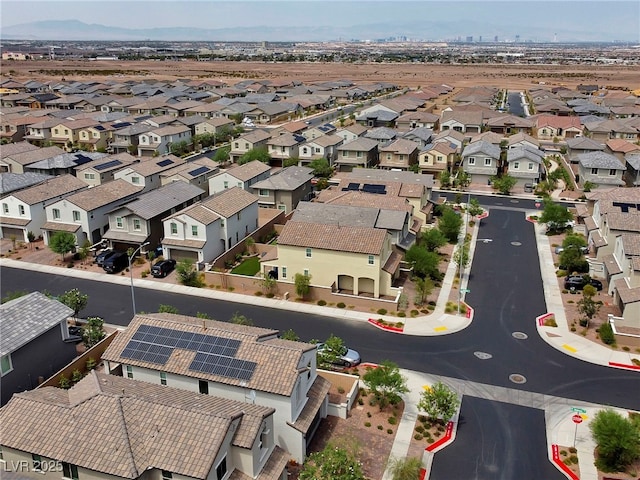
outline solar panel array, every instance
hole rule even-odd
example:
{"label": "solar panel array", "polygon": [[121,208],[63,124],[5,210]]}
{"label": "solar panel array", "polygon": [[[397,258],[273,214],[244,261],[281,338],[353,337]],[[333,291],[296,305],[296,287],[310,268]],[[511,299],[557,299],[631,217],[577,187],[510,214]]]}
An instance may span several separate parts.
{"label": "solar panel array", "polygon": [[157,165],[161,167],[167,166],[174,163],[173,160],[170,159],[167,159],[157,162]]}
{"label": "solar panel array", "polygon": [[114,166],[120,165],[123,163],[119,160],[112,160],[105,163],[98,165],[94,166],[94,169],[100,171],[110,168]]}
{"label": "solar panel array", "polygon": [[360,183],[358,183],[350,182],[347,187],[342,188],[342,191],[358,191],[360,187]]}
{"label": "solar panel array", "polygon": [[75,158],[76,157],[73,161],[77,166],[93,161],[94,159],[90,157],[86,156],[82,154],[75,154]]}
{"label": "solar panel array", "polygon": [[209,168],[205,166],[202,166],[198,168],[188,172],[188,174],[192,176],[196,176],[206,172],[210,170]]}
{"label": "solar panel array", "polygon": [[386,193],[386,186],[384,185],[372,184],[364,184],[362,187],[362,191],[367,193],[384,194]]}
{"label": "solar panel array", "polygon": [[121,357],[163,365],[167,362],[173,352],[177,348],[196,352],[195,358],[189,366],[190,370],[242,380],[250,380],[257,364],[253,362],[235,358],[241,342],[237,340],[217,336],[176,330],[142,324],[138,329],[121,353]]}
{"label": "solar panel array", "polygon": [[640,211],[640,204],[625,202],[615,202],[615,201],[611,204],[615,207],[616,207],[620,208],[621,212],[626,213],[628,213],[630,208],[632,209],[636,209]]}

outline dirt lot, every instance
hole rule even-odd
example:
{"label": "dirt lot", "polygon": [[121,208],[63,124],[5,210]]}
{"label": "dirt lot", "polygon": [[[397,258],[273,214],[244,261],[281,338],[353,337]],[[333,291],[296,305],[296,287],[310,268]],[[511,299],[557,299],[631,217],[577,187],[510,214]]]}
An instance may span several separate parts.
{"label": "dirt lot", "polygon": [[361,83],[390,82],[414,88],[431,84],[448,84],[459,88],[474,86],[494,86],[510,88],[528,88],[543,81],[546,85],[564,85],[572,87],[585,83],[621,88],[637,88],[640,83],[640,69],[615,65],[608,66],[552,65],[452,65],[405,63],[386,64],[382,63],[361,64],[341,63],[292,63],[165,61],[118,61],[40,60],[20,62],[2,62],[1,67],[4,76],[11,76],[18,80],[34,79],[39,80],[51,79],[117,81],[153,79],[164,80],[207,78],[216,78],[232,84],[247,78],[264,79],[293,79],[308,83],[340,79],[348,79]]}

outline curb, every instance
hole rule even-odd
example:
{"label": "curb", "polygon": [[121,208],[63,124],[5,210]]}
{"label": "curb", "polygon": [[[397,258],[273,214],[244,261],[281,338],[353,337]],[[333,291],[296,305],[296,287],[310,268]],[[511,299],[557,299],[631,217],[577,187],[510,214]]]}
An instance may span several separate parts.
{"label": "curb", "polygon": [[447,424],[444,436],[437,441],[430,445],[425,448],[425,451],[432,452],[430,453],[435,453],[443,448],[453,441],[452,436],[453,438],[453,432],[454,422],[450,421]]}
{"label": "curb", "polygon": [[545,321],[547,318],[554,317],[555,319],[555,314],[553,313],[547,313],[536,317],[537,325],[541,327],[544,326]]}
{"label": "curb", "polygon": [[628,364],[624,364],[616,362],[612,362],[610,361],[608,365],[617,368],[628,369],[636,371],[640,371],[640,365]]}
{"label": "curb", "polygon": [[568,478],[572,480],[580,480],[580,478],[566,466],[562,460],[560,459],[558,445],[556,444],[551,444],[552,456],[552,463]]}
{"label": "curb", "polygon": [[[381,330],[388,331],[394,333],[403,333],[404,331],[404,325],[401,327],[397,327],[389,325],[384,325],[379,323],[381,319],[374,319],[370,318],[366,321],[370,324]],[[403,323],[405,322],[401,322],[399,323]]]}

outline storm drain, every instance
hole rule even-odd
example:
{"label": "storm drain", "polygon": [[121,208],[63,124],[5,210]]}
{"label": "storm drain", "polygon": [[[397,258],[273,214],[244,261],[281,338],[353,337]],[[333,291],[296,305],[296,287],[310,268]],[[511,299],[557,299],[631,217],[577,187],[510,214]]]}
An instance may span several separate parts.
{"label": "storm drain", "polygon": [[514,242],[510,242],[512,246],[521,246],[522,244],[523,243],[516,241],[512,241]]}
{"label": "storm drain", "polygon": [[520,332],[513,332],[512,335],[515,338],[521,340],[523,340],[528,338],[528,336],[526,333]]}
{"label": "storm drain", "polygon": [[476,357],[482,360],[486,360],[492,358],[492,355],[488,353],[484,352],[477,351],[473,353]]}
{"label": "storm drain", "polygon": [[520,374],[512,374],[509,376],[509,380],[517,384],[523,384],[527,382],[526,377]]}

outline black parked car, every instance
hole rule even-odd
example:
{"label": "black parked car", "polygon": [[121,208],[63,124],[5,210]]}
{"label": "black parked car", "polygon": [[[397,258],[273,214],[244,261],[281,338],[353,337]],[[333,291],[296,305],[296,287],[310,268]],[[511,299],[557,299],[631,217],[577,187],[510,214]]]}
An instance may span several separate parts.
{"label": "black parked car", "polygon": [[110,255],[114,253],[114,251],[110,249],[103,249],[95,258],[95,262],[96,262],[98,266],[102,267],[104,264],[105,259]]}
{"label": "black parked car", "polygon": [[115,273],[119,272],[127,267],[129,262],[128,257],[126,252],[117,252],[117,251],[106,257],[103,264],[103,269],[108,273]]}
{"label": "black parked car", "polygon": [[581,290],[588,284],[596,288],[597,291],[601,291],[603,288],[602,282],[598,280],[591,278],[587,276],[580,276],[575,275],[571,276],[566,276],[564,284],[564,288],[568,290],[574,289],[577,290]]}
{"label": "black parked car", "polygon": [[159,262],[152,266],[151,271],[152,276],[156,278],[163,278],[167,276],[171,271],[173,271],[176,265],[176,260],[172,259],[166,259],[168,260],[163,260]]}

